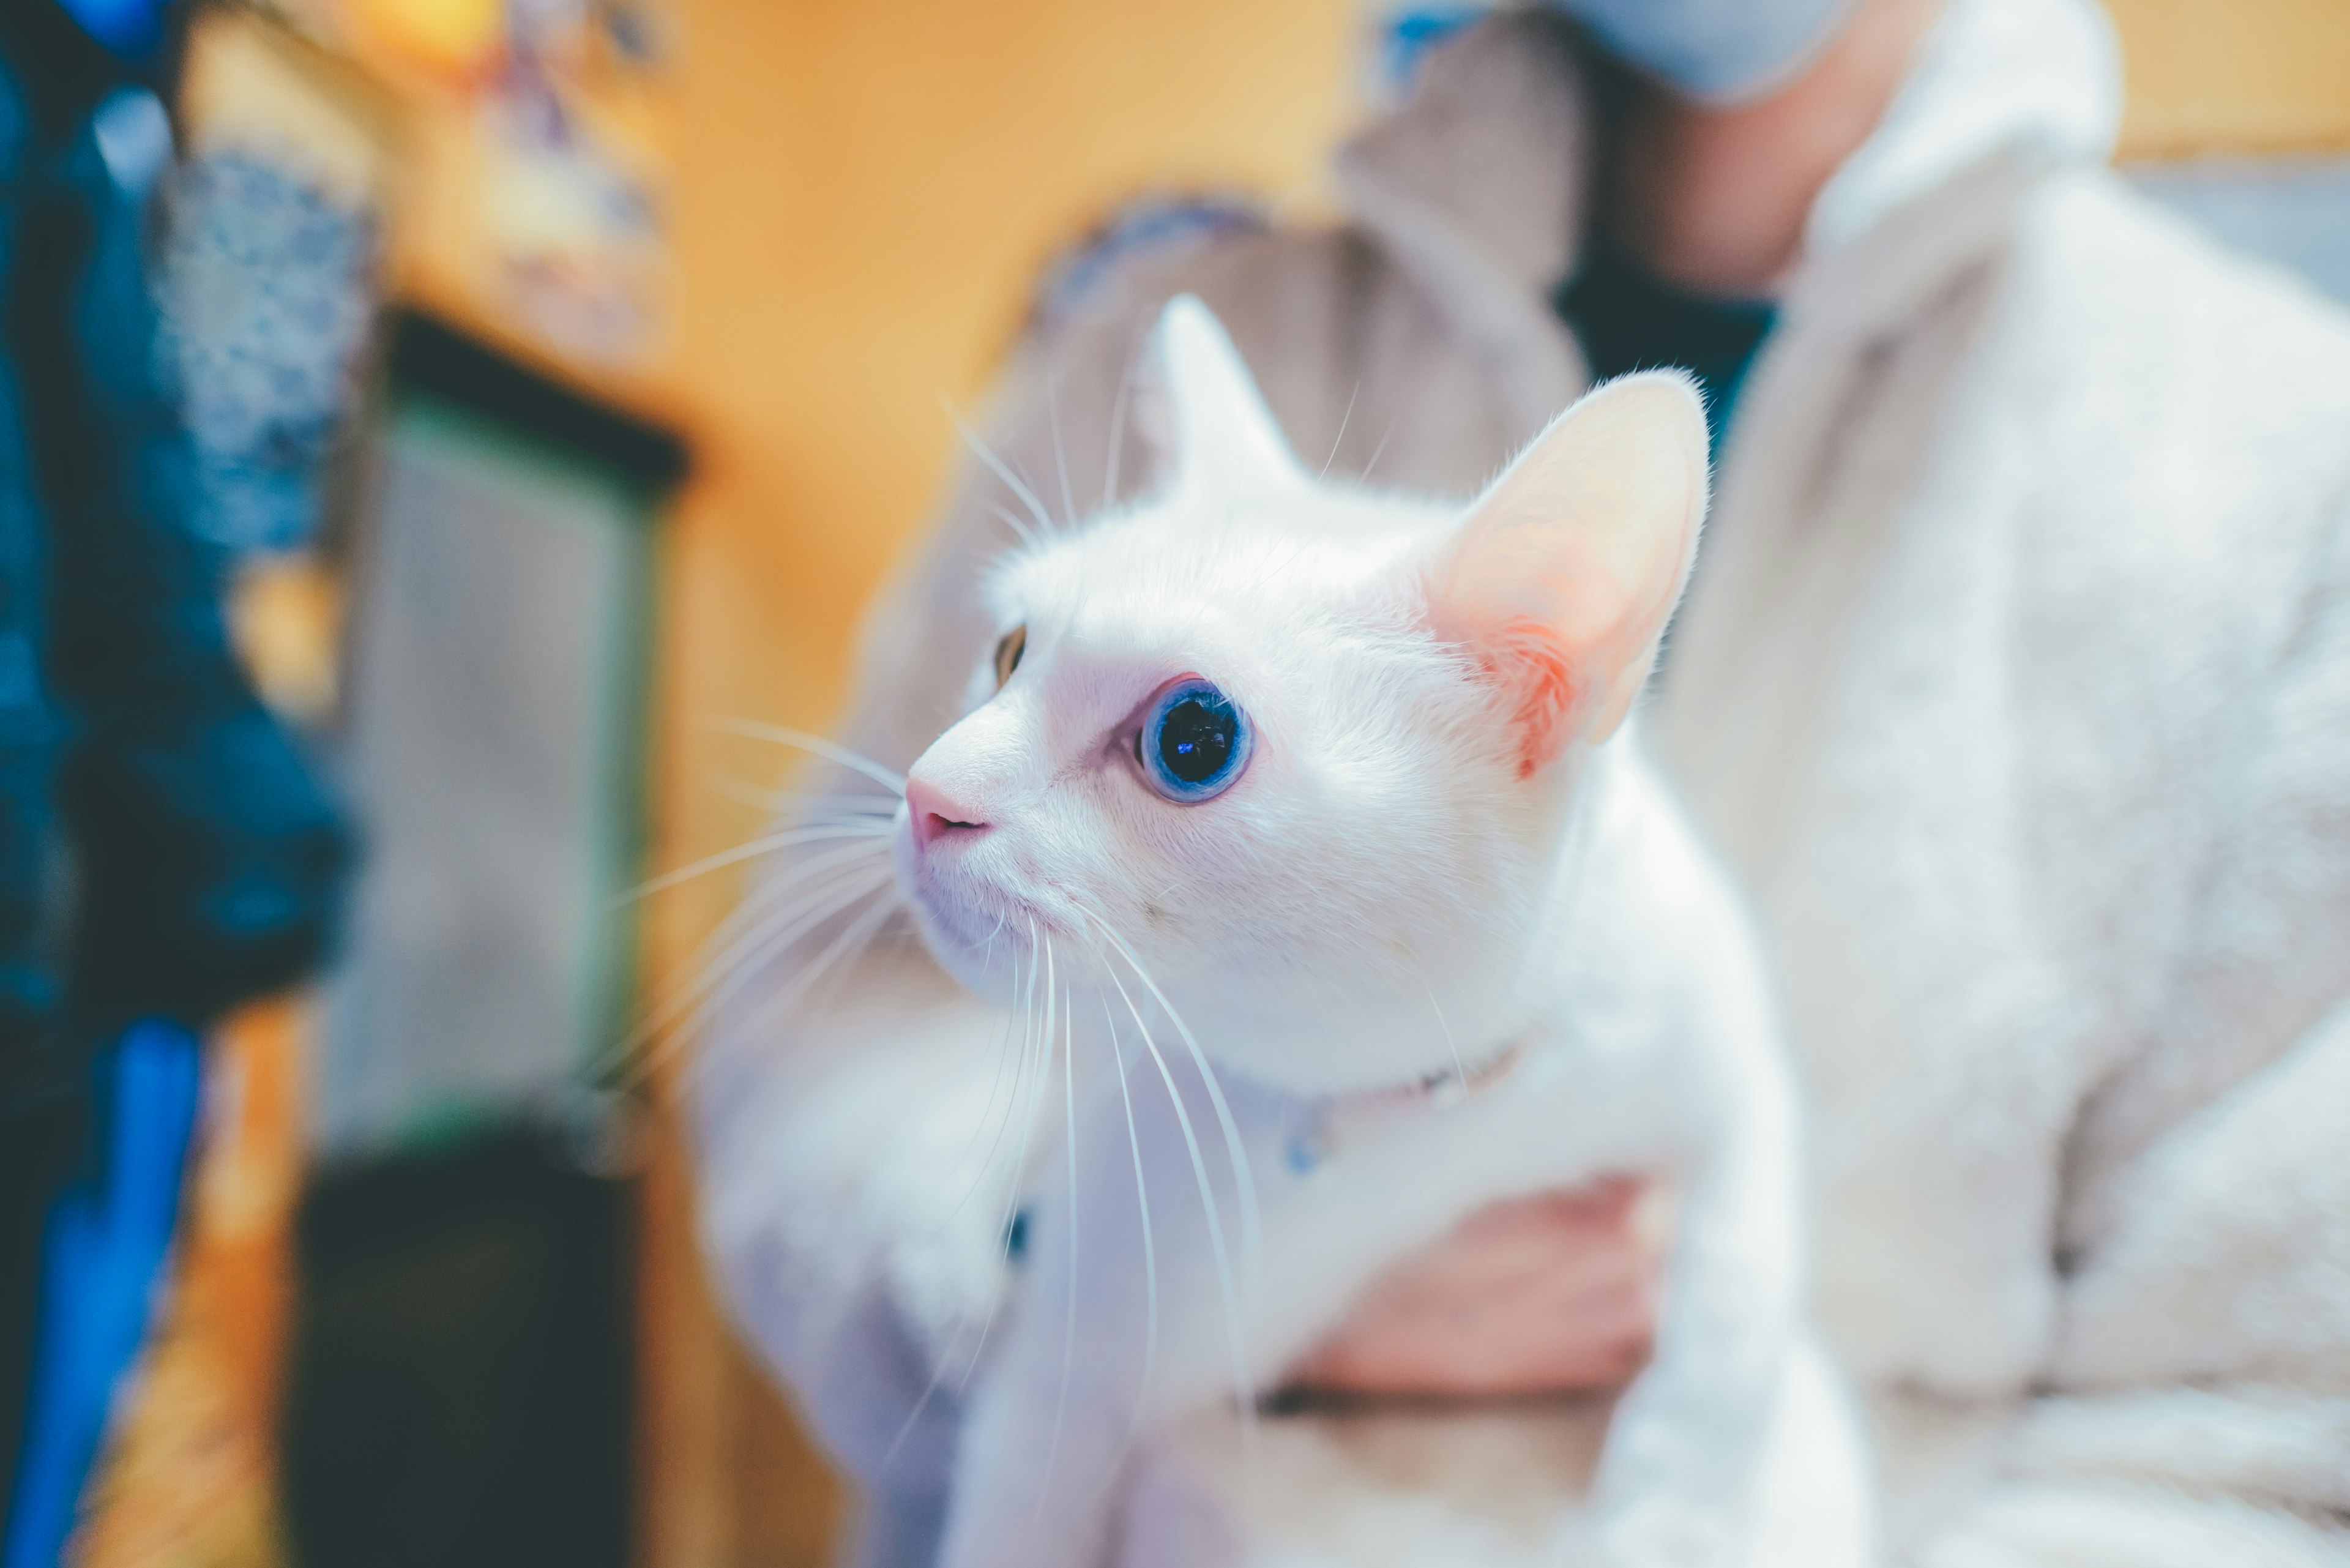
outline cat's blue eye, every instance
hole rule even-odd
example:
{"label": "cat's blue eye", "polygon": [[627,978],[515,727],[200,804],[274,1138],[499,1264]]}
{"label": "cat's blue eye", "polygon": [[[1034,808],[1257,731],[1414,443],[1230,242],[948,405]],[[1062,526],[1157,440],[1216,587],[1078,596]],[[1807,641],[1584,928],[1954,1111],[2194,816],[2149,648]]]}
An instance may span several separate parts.
{"label": "cat's blue eye", "polygon": [[1211,798],[1231,786],[1245,768],[1253,738],[1246,715],[1219,688],[1205,680],[1191,677],[1173,683],[1152,702],[1144,718],[1136,745],[1145,775],[1160,794],[1178,804],[1193,804]]}

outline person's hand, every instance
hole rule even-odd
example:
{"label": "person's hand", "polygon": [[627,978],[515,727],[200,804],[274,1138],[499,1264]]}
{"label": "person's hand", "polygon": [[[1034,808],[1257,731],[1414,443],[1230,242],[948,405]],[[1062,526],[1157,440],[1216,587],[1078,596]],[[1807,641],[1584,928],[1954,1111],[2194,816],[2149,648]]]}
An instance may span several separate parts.
{"label": "person's hand", "polygon": [[1621,1386],[1644,1364],[1654,1332],[1664,1228],[1639,1182],[1613,1179],[1586,1188],[1489,1206],[1433,1247],[1399,1265],[1373,1287],[1343,1325],[1295,1368],[1288,1386],[1305,1394],[1463,1399],[1597,1392]]}

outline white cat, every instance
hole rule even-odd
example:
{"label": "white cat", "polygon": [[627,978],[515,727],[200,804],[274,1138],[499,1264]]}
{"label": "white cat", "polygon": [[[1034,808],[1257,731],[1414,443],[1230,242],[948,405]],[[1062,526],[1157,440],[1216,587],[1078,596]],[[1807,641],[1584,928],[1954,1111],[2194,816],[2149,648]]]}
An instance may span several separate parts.
{"label": "white cat", "polygon": [[[1644,373],[1601,387],[1559,418],[1467,509],[1319,482],[1298,466],[1219,324],[1188,297],[1168,306],[1157,340],[1174,480],[1156,498],[1032,540],[1000,565],[986,588],[1003,639],[977,675],[972,707],[910,770],[893,849],[899,883],[934,955],[971,990],[1021,1010],[1027,1064],[1092,1054],[1115,1071],[1024,1075],[1019,1137],[1040,1117],[1068,1143],[1067,1179],[1046,1181],[1024,1224],[1026,1276],[968,1396],[941,1555],[945,1568],[1099,1568],[1114,1548],[1119,1470],[1135,1436],[1216,1400],[1250,1399],[1332,1327],[1378,1274],[1490,1201],[1636,1171],[1673,1182],[1679,1218],[1654,1358],[1617,1407],[1589,1504],[1557,1521],[1559,1563],[1858,1565],[1869,1533],[1853,1433],[1790,1426],[1792,1391],[1820,1385],[1801,1316],[1802,1233],[1792,1094],[1755,950],[1735,902],[1632,745],[1627,720],[1689,573],[1708,493],[1705,421],[1685,379]],[[1764,1540],[1769,1490],[1799,1476],[1819,1506]]]}

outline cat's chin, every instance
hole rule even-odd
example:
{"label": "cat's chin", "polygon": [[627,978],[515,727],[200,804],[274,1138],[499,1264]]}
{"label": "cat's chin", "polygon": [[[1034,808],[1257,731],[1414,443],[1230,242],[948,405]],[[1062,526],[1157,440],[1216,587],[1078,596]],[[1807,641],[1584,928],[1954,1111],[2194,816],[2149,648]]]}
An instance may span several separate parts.
{"label": "cat's chin", "polygon": [[1017,1006],[1028,979],[1035,919],[1015,910],[984,910],[926,886],[926,880],[901,862],[899,879],[903,902],[913,912],[916,928],[928,952],[965,991],[993,1004]]}
{"label": "cat's chin", "polygon": [[937,962],[964,989],[987,1001],[1000,1003],[1012,1001],[1027,963],[1025,935],[1015,938],[1008,927],[1000,930],[991,918],[975,935],[963,930],[968,916],[951,903],[944,908],[911,888],[907,898],[924,946]]}
{"label": "cat's chin", "polygon": [[[1103,1008],[1122,1018],[1126,1008],[1135,1004],[1161,1020],[1153,1030],[1170,1049],[1187,1033],[1221,1075],[1245,1080],[1274,1092],[1311,1098],[1419,1089],[1458,1074],[1459,1062],[1442,1038],[1409,1033],[1383,1041],[1368,1019],[1302,1029],[1294,1023],[1268,1026],[1263,1016],[1228,1017],[1179,986],[1170,1001],[1185,1026],[1171,1027],[1146,986],[1128,976],[1122,992],[1075,957],[1081,946],[1059,947],[1059,984],[1080,1000],[1085,1016]],[[988,917],[976,939],[961,929],[970,915],[954,906],[944,911],[918,896],[910,899],[924,945],[949,975],[968,992],[991,1004],[1019,1010],[1045,985],[1044,961],[1026,931]]]}

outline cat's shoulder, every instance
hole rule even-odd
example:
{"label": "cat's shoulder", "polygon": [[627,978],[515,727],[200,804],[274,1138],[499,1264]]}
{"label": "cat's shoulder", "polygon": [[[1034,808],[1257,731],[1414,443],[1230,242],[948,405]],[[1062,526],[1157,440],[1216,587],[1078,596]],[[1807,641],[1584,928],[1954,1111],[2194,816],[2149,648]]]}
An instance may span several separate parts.
{"label": "cat's shoulder", "polygon": [[1676,993],[1693,989],[1711,995],[1758,999],[1766,993],[1752,917],[1732,871],[1700,831],[1669,783],[1647,753],[1636,721],[1594,754],[1585,876],[1591,894],[1574,929],[1565,934],[1574,966],[1614,982],[1630,981]]}

